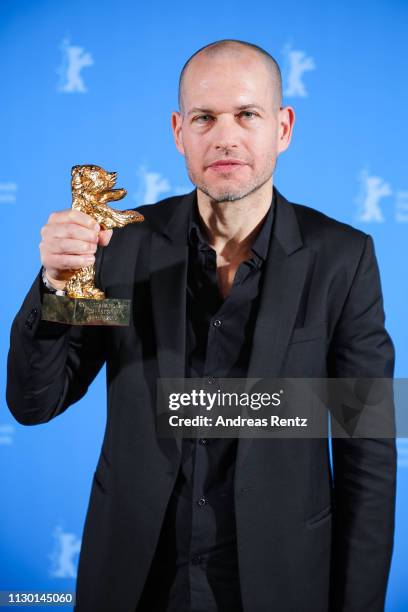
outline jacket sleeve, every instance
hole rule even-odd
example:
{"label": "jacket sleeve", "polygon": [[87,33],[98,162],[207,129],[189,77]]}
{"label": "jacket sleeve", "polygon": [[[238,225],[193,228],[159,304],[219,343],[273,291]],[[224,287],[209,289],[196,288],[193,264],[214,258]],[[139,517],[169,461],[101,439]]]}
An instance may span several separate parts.
{"label": "jacket sleeve", "polygon": [[7,378],[6,397],[9,408],[16,420],[22,424],[32,425],[46,422],[58,415],[82,397],[101,368],[105,360],[104,329],[97,326],[73,326],[45,321],[41,320],[42,283],[40,270],[12,324],[7,365]]}
{"label": "jacket sleeve", "polygon": [[[393,544],[396,479],[396,451],[394,438],[332,438],[334,489],[334,512],[332,560],[331,601],[330,612],[383,612]],[[392,378],[394,367],[394,350],[392,342],[384,326],[385,319],[379,273],[372,238],[366,235],[364,246],[349,293],[334,333],[329,360],[329,376],[336,378]],[[384,414],[384,421],[395,423],[393,401],[385,408],[390,414]]]}

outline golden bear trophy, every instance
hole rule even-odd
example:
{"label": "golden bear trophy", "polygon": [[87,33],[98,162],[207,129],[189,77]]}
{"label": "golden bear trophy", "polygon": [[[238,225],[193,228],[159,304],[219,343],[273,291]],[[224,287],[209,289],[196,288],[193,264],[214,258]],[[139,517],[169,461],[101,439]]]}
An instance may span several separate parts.
{"label": "golden bear trophy", "polygon": [[[42,319],[46,320],[74,325],[129,325],[131,300],[119,298],[106,298],[104,292],[95,286],[95,263],[76,271],[65,286],[65,296],[44,293],[43,298]],[[72,207],[93,217],[103,230],[123,227],[128,224],[142,222],[145,218],[136,211],[130,210],[121,211],[115,210],[108,206],[107,202],[121,200],[128,192],[124,189],[113,189],[117,178],[117,172],[108,172],[99,166],[91,165],[76,165],[71,170]]]}

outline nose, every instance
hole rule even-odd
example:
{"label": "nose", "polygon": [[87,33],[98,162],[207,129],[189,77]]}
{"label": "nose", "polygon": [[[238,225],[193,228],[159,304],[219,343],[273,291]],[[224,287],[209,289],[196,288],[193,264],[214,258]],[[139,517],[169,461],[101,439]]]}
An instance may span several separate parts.
{"label": "nose", "polygon": [[227,115],[219,115],[213,132],[214,140],[214,145],[216,150],[227,149],[236,149],[239,145],[239,127],[236,123],[234,117]]}

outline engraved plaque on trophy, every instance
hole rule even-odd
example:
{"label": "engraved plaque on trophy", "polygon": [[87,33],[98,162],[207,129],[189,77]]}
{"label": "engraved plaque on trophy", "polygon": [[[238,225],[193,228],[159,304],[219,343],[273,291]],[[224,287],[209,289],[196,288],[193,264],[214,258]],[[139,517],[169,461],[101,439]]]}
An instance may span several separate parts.
{"label": "engraved plaque on trophy", "polygon": [[[74,325],[114,325],[125,326],[129,325],[130,317],[131,300],[119,298],[106,298],[104,292],[95,286],[95,263],[91,265],[78,269],[65,286],[65,296],[43,293],[42,319],[46,320]],[[130,223],[138,223],[144,220],[144,216],[133,210],[118,211],[108,206],[108,202],[122,199],[128,192],[124,189],[114,189],[118,173],[108,172],[99,166],[91,165],[77,165],[72,168],[72,208],[79,210],[91,216],[100,226],[102,230],[107,229],[121,228]]]}

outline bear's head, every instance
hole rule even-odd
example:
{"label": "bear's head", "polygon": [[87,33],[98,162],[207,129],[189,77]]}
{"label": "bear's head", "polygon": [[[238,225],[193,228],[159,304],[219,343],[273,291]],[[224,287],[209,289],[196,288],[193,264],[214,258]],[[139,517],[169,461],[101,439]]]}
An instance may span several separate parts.
{"label": "bear's head", "polygon": [[95,193],[100,193],[112,189],[116,183],[117,177],[117,172],[108,172],[96,165],[78,165],[73,167],[71,171],[72,181],[72,189],[75,191],[89,191]]}

